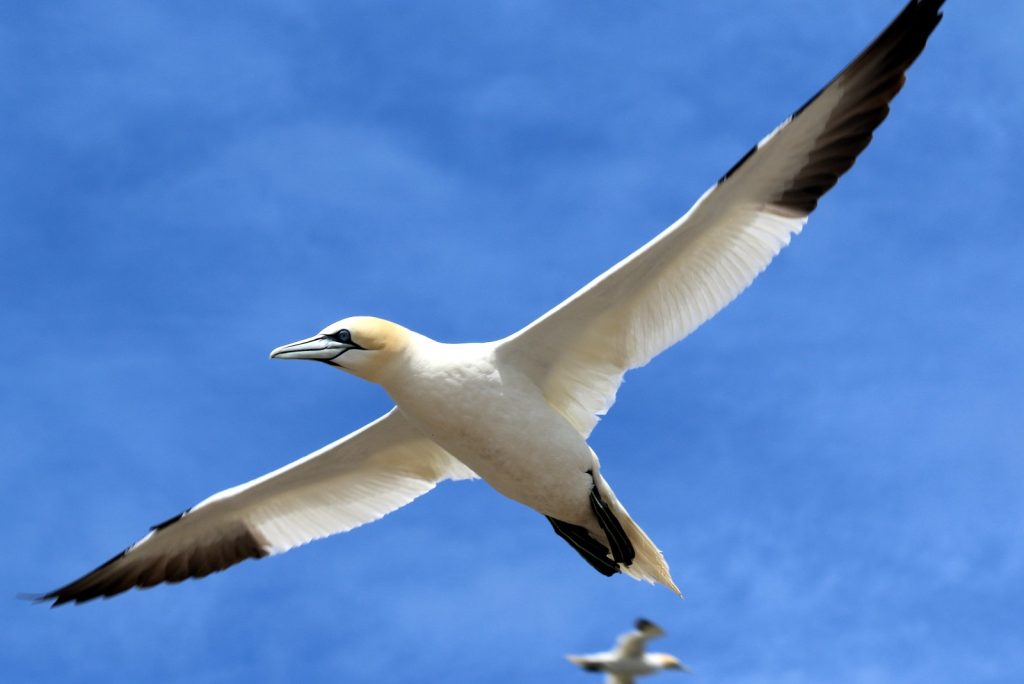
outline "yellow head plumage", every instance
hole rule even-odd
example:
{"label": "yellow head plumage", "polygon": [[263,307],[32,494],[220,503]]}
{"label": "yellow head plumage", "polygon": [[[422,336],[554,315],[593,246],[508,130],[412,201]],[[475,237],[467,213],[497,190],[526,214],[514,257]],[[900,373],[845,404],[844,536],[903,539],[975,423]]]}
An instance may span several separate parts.
{"label": "yellow head plumage", "polygon": [[354,316],[332,323],[315,336],[275,349],[271,354],[271,358],[290,358],[316,360],[328,363],[370,381],[379,383],[385,380],[396,359],[401,358],[409,344],[411,337],[410,331],[399,325],[379,318],[367,316]]}

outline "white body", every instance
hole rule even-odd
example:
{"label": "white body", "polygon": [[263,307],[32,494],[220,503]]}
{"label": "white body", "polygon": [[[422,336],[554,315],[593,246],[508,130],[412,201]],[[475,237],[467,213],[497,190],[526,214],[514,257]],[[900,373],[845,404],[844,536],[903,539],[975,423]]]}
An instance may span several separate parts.
{"label": "white body", "polygon": [[587,471],[599,472],[597,458],[581,435],[548,404],[539,388],[521,370],[499,360],[495,344],[441,344],[416,334],[409,348],[408,360],[383,385],[405,417],[430,438],[501,493],[548,516],[586,527],[591,524],[589,497],[592,480]]}
{"label": "white body", "polygon": [[584,663],[592,666],[600,671],[616,675],[637,676],[649,675],[666,669],[664,665],[664,654],[658,653],[644,653],[634,657],[621,657],[613,652],[606,652],[577,657],[577,664]]}
{"label": "white body", "polygon": [[[443,344],[409,331],[402,332],[408,338],[402,355],[377,380],[392,398],[405,419],[499,492],[547,516],[588,529],[589,534],[607,547],[609,541],[591,510],[590,491],[596,485],[629,536],[637,556],[632,564],[619,566],[621,571],[642,580],[661,583],[679,595],[661,552],[631,518],[600,473],[600,462],[584,437],[548,399],[514,353],[507,353],[504,340],[491,343]],[[340,322],[325,331],[350,323]]]}

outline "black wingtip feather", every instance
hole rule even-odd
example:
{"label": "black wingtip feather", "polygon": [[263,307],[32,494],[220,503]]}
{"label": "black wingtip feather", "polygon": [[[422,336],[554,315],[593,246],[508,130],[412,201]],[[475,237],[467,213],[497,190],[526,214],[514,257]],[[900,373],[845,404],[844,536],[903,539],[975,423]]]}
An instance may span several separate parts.
{"label": "black wingtip feather", "polygon": [[198,578],[220,571],[249,558],[257,559],[265,557],[268,553],[253,533],[247,529],[242,529],[232,537],[221,539],[217,544],[189,549],[176,555],[140,560],[133,559],[129,554],[133,547],[129,548],[75,581],[48,593],[31,597],[36,602],[51,602],[51,608],[68,603],[81,604],[101,597],[108,598],[135,587],[146,588],[162,583],[175,583],[191,577]]}
{"label": "black wingtip feather", "polygon": [[[911,0],[883,32],[837,76],[795,112],[788,121],[795,121],[830,88],[839,81],[844,81],[846,89],[827,124],[822,138],[836,138],[811,153],[804,167],[780,193],[768,199],[772,204],[795,214],[806,216],[815,209],[819,200],[852,165],[871,140],[873,132],[889,114],[889,103],[903,87],[906,71],[922,52],[929,37],[943,17],[940,10],[945,0]],[[739,171],[753,156],[760,146],[754,146],[718,182],[724,182]]]}
{"label": "black wingtip feather", "polygon": [[[873,132],[889,114],[889,102],[899,93],[905,82],[905,72],[922,52],[929,37],[942,18],[940,9],[945,0],[912,0],[884,31],[830,83],[796,112],[791,119],[796,119],[832,85],[841,81],[846,89],[825,128],[828,136],[837,139],[812,151],[803,169],[779,195],[771,199],[772,203],[798,214],[808,215],[815,209],[819,200],[853,164],[872,139]],[[827,173],[824,182],[821,176],[824,169]]]}
{"label": "black wingtip feather", "polygon": [[190,507],[181,512],[164,521],[150,527],[150,531],[157,531],[162,530],[181,519],[191,511]]}

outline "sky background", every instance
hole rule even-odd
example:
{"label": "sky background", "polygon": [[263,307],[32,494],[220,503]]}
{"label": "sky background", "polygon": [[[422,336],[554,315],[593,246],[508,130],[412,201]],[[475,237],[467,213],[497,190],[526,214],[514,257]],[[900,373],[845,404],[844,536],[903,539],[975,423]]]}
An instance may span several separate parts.
{"label": "sky background", "polygon": [[0,333],[0,512],[5,522],[0,597],[0,672],[11,682],[598,682],[562,661],[564,653],[602,650],[639,615],[663,624],[669,635],[655,644],[693,666],[692,683],[1024,682],[1024,276],[1021,220],[1024,4],[1013,0],[953,3],[871,146],[815,213],[806,229],[743,296],[687,340],[631,375],[591,440],[618,495],[663,551],[686,598],[619,576],[608,580],[590,569],[536,514],[476,482],[449,483],[376,524],[205,579],[56,610],[14,599],[17,592],[47,591],[94,567],[171,515],[214,492],[269,471],[353,430],[390,408],[381,389],[317,364],[269,362],[267,352],[349,314],[380,314],[443,341],[489,340],[519,329],[669,224],[750,147],[831,78],[898,13],[901,0],[650,2],[294,0],[181,2],[0,2]]}

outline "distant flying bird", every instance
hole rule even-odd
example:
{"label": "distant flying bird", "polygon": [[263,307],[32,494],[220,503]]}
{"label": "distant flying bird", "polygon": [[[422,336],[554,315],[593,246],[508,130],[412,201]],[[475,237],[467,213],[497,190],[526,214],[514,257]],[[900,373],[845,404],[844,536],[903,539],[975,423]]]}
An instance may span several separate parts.
{"label": "distant flying bird", "polygon": [[317,360],[383,386],[397,407],[365,427],[281,469],[216,494],[162,524],[112,560],[67,585],[38,597],[55,605],[115,595],[128,589],[204,576],[249,558],[260,558],[376,520],[449,479],[484,478],[495,490],[545,515],[556,532],[595,569],[607,576],[620,572],[678,591],[660,551],[628,514],[601,473],[598,458],[585,441],[600,417],[611,407],[625,371],[641,366],[695,330],[746,288],[801,228],[821,197],[854,162],[888,112],[890,103],[941,17],[942,0],[913,0],[874,42],[818,94],[748,152],[680,220],[530,325],[507,338],[487,343],[443,344],[390,322],[363,316],[343,319],[310,338],[274,349],[270,357]]}
{"label": "distant flying bird", "polygon": [[646,641],[664,635],[664,630],[646,619],[638,619],[635,624],[635,629],[620,636],[614,649],[606,652],[584,655],[567,655],[566,659],[588,671],[606,673],[606,684],[633,684],[636,676],[647,675],[666,670],[690,672],[690,668],[683,664],[674,656],[662,653],[645,653]]}

